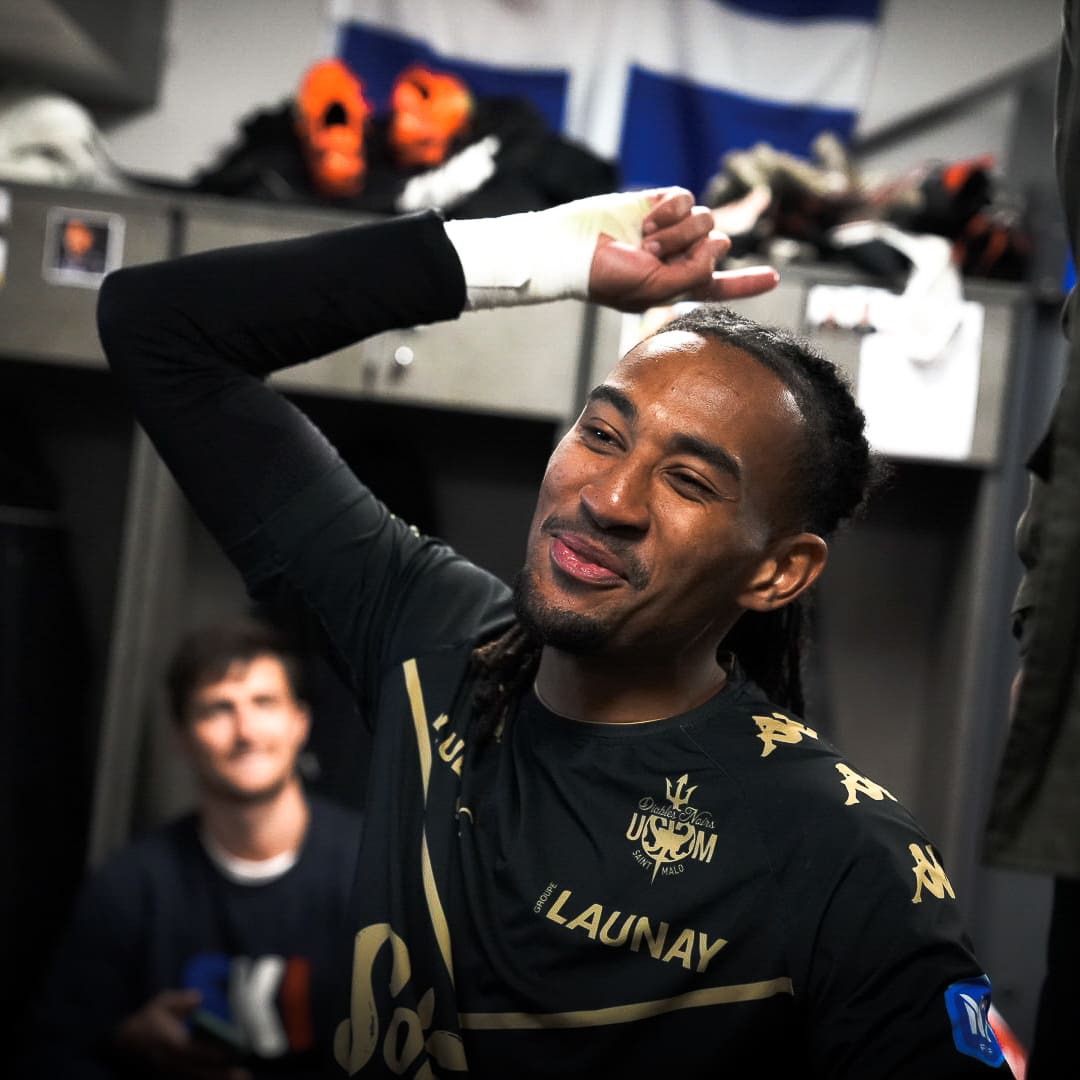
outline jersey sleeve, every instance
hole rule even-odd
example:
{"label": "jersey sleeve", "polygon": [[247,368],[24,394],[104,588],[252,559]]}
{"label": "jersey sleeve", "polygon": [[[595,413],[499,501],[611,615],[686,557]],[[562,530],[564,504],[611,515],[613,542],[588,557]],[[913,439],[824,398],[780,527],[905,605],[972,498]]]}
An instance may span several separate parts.
{"label": "jersey sleeve", "polygon": [[964,932],[955,895],[940,854],[901,809],[881,805],[859,793],[854,803],[839,808],[863,817],[852,829],[836,827],[837,816],[831,815],[835,832],[820,854],[820,865],[835,867],[820,906],[814,905],[819,921],[815,927],[804,927],[795,939],[813,943],[799,965],[807,1029],[816,1075],[843,1080],[865,1077],[1007,1077],[1011,1074],[989,1022],[990,986]]}
{"label": "jersey sleeve", "polygon": [[260,599],[286,595],[306,605],[353,676],[448,634],[462,637],[481,628],[485,610],[505,595],[505,587],[440,544],[416,535],[373,497],[309,420],[263,379],[269,372],[315,358],[383,330],[454,318],[463,308],[466,292],[460,263],[437,215],[429,213],[292,240],[224,249],[115,272],[103,282],[98,311],[99,332],[111,367],[122,383],[137,417],[198,514],[241,571],[250,591]]}
{"label": "jersey sleeve", "polygon": [[315,614],[362,704],[365,718],[374,717],[378,679],[369,677],[415,655],[491,637],[510,614],[509,590],[501,580],[462,557],[441,540],[424,536],[393,514],[341,464],[311,484],[229,553],[243,570],[249,592],[258,598],[283,600]]}

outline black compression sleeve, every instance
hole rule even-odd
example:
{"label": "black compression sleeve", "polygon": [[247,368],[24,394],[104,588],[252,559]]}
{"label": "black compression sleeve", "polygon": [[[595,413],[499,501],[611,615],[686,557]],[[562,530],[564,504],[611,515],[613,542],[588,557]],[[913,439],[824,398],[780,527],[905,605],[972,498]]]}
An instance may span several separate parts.
{"label": "black compression sleeve", "polygon": [[262,375],[327,353],[384,330],[455,318],[465,305],[465,286],[460,264],[437,215],[428,213],[294,240],[225,249],[117,271],[103,282],[98,309],[99,333],[111,368],[123,382],[137,417],[205,523],[227,549],[234,546],[312,480],[337,464],[335,451],[299,411],[262,381]]}

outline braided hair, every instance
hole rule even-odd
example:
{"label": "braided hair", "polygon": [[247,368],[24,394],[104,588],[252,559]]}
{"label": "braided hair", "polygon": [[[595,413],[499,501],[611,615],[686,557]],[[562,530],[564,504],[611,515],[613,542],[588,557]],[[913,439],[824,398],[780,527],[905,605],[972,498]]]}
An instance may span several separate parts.
{"label": "braided hair", "polygon": [[[793,531],[807,531],[828,540],[842,524],[858,516],[869,493],[885,475],[885,465],[871,453],[864,434],[864,417],[844,379],[835,367],[806,342],[781,329],[765,326],[720,306],[705,303],[677,316],[654,333],[681,331],[711,337],[748,354],[779,377],[793,395],[803,419],[804,443],[791,466]],[[721,649],[734,655],[747,675],[779,706],[801,714],[804,710],[801,670],[806,618],[801,599],[770,612],[744,611],[721,644]],[[517,621],[503,635],[473,651],[476,732],[499,731],[517,694],[535,677],[543,644]]]}

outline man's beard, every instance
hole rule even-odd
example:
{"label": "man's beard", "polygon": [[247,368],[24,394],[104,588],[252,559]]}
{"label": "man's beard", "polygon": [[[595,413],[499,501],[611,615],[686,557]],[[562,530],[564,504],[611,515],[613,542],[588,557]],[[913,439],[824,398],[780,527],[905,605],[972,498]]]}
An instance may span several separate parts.
{"label": "man's beard", "polygon": [[525,567],[516,576],[513,588],[514,609],[519,621],[530,635],[545,645],[575,655],[585,655],[597,653],[609,639],[610,629],[601,619],[559,609],[539,597],[534,577]]}

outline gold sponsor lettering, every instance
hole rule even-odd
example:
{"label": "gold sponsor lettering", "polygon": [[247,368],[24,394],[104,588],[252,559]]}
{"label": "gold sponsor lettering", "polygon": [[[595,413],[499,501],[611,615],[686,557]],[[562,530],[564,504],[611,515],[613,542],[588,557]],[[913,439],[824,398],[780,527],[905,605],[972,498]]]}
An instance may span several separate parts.
{"label": "gold sponsor lettering", "polygon": [[930,844],[923,849],[917,844],[913,843],[909,845],[909,850],[915,861],[912,869],[916,879],[916,889],[911,903],[921,903],[923,888],[939,899],[944,899],[946,892],[950,898],[955,899],[955,892]]}
{"label": "gold sponsor lettering", "polygon": [[592,904],[566,924],[568,929],[584,928],[590,938],[595,941],[604,909],[598,904]]}
{"label": "gold sponsor lettering", "polygon": [[[601,903],[586,904],[579,909],[572,902],[572,890],[563,890],[544,913],[544,917],[567,929],[584,931],[589,939],[610,947],[628,946],[634,952],[646,951],[654,959],[667,963],[675,961],[687,969],[703,973],[728,941],[720,937],[711,940],[706,933],[686,928],[673,930],[669,923],[661,921],[654,925],[647,916],[625,913],[615,908],[607,913]],[[673,932],[675,937],[669,942],[669,937]]]}
{"label": "gold sponsor lettering", "polygon": [[762,741],[764,747],[761,756],[765,757],[770,755],[778,744],[799,744],[805,736],[818,739],[817,733],[800,722],[789,718],[778,712],[774,712],[771,716],[762,716],[754,715],[753,718],[759,730],[758,738]]}
{"label": "gold sponsor lettering", "polygon": [[610,930],[622,913],[616,909],[608,918],[601,929],[599,937],[603,944],[611,946],[620,946],[626,943],[629,936],[631,926],[635,918],[632,914],[625,917],[622,927],[617,936],[611,936]]}
{"label": "gold sponsor lettering", "polygon": [[691,970],[691,958],[695,941],[695,932],[689,929],[684,929],[680,933],[671,947],[663,957],[663,962],[668,962],[677,958],[686,970]]}
{"label": "gold sponsor lettering", "polygon": [[463,738],[455,733],[450,733],[437,747],[440,757],[449,764],[455,773],[461,776],[463,761],[463,754],[465,743]]}
{"label": "gold sponsor lettering", "polygon": [[711,945],[706,934],[699,931],[699,960],[696,969],[698,973],[703,973],[706,969],[714,956],[727,944],[727,940],[717,937]]}
{"label": "gold sponsor lettering", "polygon": [[539,897],[533,909],[535,913],[541,913],[542,909],[556,888],[556,883],[550,881]]}
{"label": "gold sponsor lettering", "polygon": [[853,805],[858,803],[858,795],[863,794],[876,801],[881,801],[886,798],[892,801],[897,801],[895,796],[886,789],[842,763],[837,763],[835,767],[842,777],[841,784],[849,793],[844,805]]}
{"label": "gold sponsor lettering", "polygon": [[424,1042],[422,1026],[417,1012],[399,1007],[394,1010],[383,1045],[384,1059],[391,1073],[398,1075],[404,1074],[409,1065],[417,1059],[422,1051]]}
{"label": "gold sponsor lettering", "polygon": [[660,922],[657,934],[653,933],[652,927],[647,917],[640,916],[634,928],[631,946],[632,951],[640,951],[642,941],[646,940],[649,953],[654,959],[661,959],[669,926],[668,922]]}
{"label": "gold sponsor lettering", "polygon": [[571,890],[564,890],[559,896],[546,913],[546,918],[560,924],[565,924],[567,920],[559,914],[560,910],[572,894]]}
{"label": "gold sponsor lettering", "polygon": [[[399,998],[411,981],[411,961],[405,941],[386,924],[375,924],[360,931],[355,942],[350,1019],[341,1022],[335,1034],[334,1051],[338,1063],[352,1076],[371,1061],[380,1045],[380,1019],[374,982],[374,970],[378,956],[388,945],[392,953],[388,987],[391,998]],[[463,1046],[457,1033],[441,1030],[431,1030],[434,1019],[434,989],[429,989],[420,998],[414,1011],[400,1004],[394,1007],[381,1042],[382,1055],[391,1072],[400,1075],[414,1067],[425,1052],[445,1069],[464,1071],[467,1067]],[[429,1078],[434,1075],[430,1063],[424,1060],[415,1071],[416,1078]]]}

